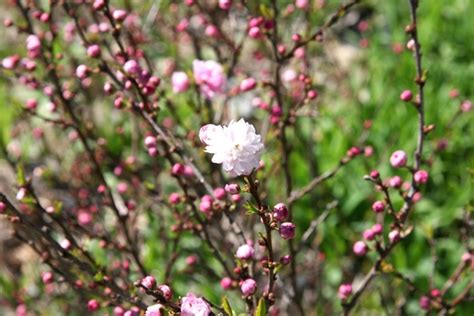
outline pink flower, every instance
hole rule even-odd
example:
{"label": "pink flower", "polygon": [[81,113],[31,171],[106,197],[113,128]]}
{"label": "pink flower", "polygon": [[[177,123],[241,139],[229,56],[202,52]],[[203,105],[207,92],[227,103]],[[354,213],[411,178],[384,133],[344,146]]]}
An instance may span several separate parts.
{"label": "pink flower", "polygon": [[226,78],[221,65],[216,62],[211,60],[205,61],[197,60],[193,60],[193,72],[196,83],[200,86],[201,93],[207,98],[210,99],[214,97],[216,93],[220,93],[224,92],[224,88],[226,83]]}
{"label": "pink flower", "polygon": [[164,307],[160,304],[154,304],[156,305],[148,306],[145,313],[145,316],[161,316],[161,309]]}
{"label": "pink flower", "polygon": [[257,285],[256,281],[250,278],[242,282],[241,287],[241,291],[243,295],[247,297],[248,296],[252,295],[256,291]]}
{"label": "pink flower", "polygon": [[281,224],[279,230],[280,236],[284,239],[290,239],[294,238],[295,234],[295,224],[294,224],[290,222],[285,222]]}
{"label": "pink flower", "polygon": [[254,256],[255,251],[253,247],[247,244],[244,244],[239,247],[236,253],[236,257],[242,260],[245,260],[252,259]]}
{"label": "pink flower", "polygon": [[338,297],[342,300],[346,300],[352,293],[352,284],[341,284],[338,290]]}
{"label": "pink flower", "polygon": [[28,51],[34,51],[34,52],[38,51],[41,47],[41,42],[37,35],[29,35],[26,40],[26,46]]}
{"label": "pink flower", "polygon": [[423,170],[418,170],[414,175],[414,179],[417,184],[425,184],[428,180],[429,176],[427,171]]}
{"label": "pink flower", "polygon": [[255,88],[256,86],[256,81],[255,79],[250,77],[251,78],[244,79],[240,84],[240,91],[244,92],[249,91]]}
{"label": "pink flower", "polygon": [[286,219],[289,215],[289,211],[287,207],[284,203],[277,203],[273,208],[273,217],[278,221],[282,221]]}
{"label": "pink flower", "polygon": [[172,83],[173,91],[174,93],[178,93],[185,92],[189,87],[189,79],[186,73],[184,72],[174,72],[172,75]]}
{"label": "pink flower", "polygon": [[353,251],[356,256],[364,256],[367,252],[367,245],[362,241],[357,241],[354,245],[353,247]]}
{"label": "pink flower", "polygon": [[211,310],[210,306],[204,299],[200,297],[196,297],[193,293],[189,293],[181,299],[181,316],[206,316],[210,314]]}
{"label": "pink flower", "polygon": [[20,59],[21,58],[17,55],[15,55],[7,57],[2,60],[2,66],[7,69],[11,69],[15,68],[18,63]]}
{"label": "pink flower", "polygon": [[391,165],[396,168],[400,168],[405,166],[407,162],[407,157],[406,153],[402,150],[397,150],[391,155],[390,160]]}

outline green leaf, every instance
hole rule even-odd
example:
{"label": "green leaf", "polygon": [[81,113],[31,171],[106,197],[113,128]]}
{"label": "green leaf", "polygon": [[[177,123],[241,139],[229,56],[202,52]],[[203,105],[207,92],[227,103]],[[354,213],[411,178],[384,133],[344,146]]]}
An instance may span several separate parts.
{"label": "green leaf", "polygon": [[247,211],[247,214],[256,214],[258,213],[258,209],[251,203],[250,202],[246,202],[244,205],[244,207]]}
{"label": "green leaf", "polygon": [[19,186],[23,186],[26,185],[26,179],[23,166],[20,164],[18,164],[17,171],[17,182]]}
{"label": "green leaf", "polygon": [[227,314],[227,315],[232,316],[234,314],[230,305],[229,301],[228,301],[227,297],[224,296],[222,299],[221,307],[222,307]]}
{"label": "green leaf", "polygon": [[260,298],[254,315],[257,316],[265,316],[267,315],[266,308],[266,304],[264,298]]}
{"label": "green leaf", "polygon": [[259,7],[259,9],[263,17],[265,17],[267,19],[271,19],[272,17],[272,12],[266,5],[262,4]]}

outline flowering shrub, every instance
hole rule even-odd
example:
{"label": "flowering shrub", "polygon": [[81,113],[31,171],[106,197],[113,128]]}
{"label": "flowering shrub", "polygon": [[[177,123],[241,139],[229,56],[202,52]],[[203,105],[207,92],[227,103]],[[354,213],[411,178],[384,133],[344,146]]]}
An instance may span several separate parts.
{"label": "flowering shrub", "polygon": [[457,16],[474,8],[469,1],[457,0],[450,6],[424,1],[408,0],[404,5],[386,2],[351,0],[339,3],[321,0],[209,1],[60,1],[40,2],[17,0],[0,4],[5,11],[0,70],[1,151],[0,220],[1,230],[0,309],[20,315],[83,315],[89,313],[112,315],[238,315],[391,314],[450,313],[472,314],[474,256],[472,241],[472,174],[474,141],[472,137],[472,72],[467,71],[474,48],[456,46],[472,36],[472,29],[457,20],[453,31],[433,32],[429,21]]}

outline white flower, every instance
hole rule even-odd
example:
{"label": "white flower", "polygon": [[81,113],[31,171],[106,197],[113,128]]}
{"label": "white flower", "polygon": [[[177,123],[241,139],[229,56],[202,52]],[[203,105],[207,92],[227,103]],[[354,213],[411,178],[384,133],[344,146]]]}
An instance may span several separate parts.
{"label": "white flower", "polygon": [[258,167],[262,150],[264,146],[261,140],[261,136],[256,134],[255,127],[241,119],[237,122],[231,121],[228,126],[219,126],[211,124],[206,125],[201,128],[199,134],[200,139],[206,146],[205,151],[209,153],[214,154],[212,158],[213,163],[223,164],[223,168],[230,176],[235,177],[241,175],[249,175],[253,169]]}

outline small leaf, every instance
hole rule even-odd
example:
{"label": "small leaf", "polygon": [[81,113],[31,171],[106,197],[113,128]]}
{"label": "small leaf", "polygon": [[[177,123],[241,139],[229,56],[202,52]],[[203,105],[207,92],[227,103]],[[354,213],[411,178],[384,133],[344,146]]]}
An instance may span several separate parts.
{"label": "small leaf", "polygon": [[250,202],[246,202],[244,205],[244,207],[247,211],[247,214],[254,214],[258,213],[258,209],[251,203]]}
{"label": "small leaf", "polygon": [[260,298],[254,315],[257,316],[265,316],[267,315],[266,308],[266,304],[264,298]]}
{"label": "small leaf", "polygon": [[224,296],[222,299],[221,307],[222,307],[227,314],[227,315],[232,316],[233,314],[233,312],[229,302],[227,298],[227,297]]}
{"label": "small leaf", "polygon": [[18,164],[17,171],[17,181],[19,186],[25,186],[26,184],[26,180],[23,166],[20,164]]}
{"label": "small leaf", "polygon": [[272,17],[272,12],[266,5],[262,4],[259,7],[260,12],[264,18],[265,17],[267,19],[271,19]]}

